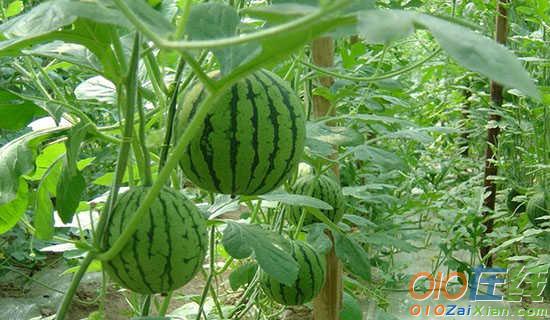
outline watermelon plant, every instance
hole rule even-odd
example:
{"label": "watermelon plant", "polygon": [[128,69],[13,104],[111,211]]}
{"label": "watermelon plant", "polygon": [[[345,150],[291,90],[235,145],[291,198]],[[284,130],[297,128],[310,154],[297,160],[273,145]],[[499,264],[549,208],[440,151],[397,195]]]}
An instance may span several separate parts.
{"label": "watermelon plant", "polygon": [[[443,268],[469,273],[477,265],[524,266],[529,271],[550,268],[547,219],[550,124],[547,57],[549,7],[544,0],[482,2],[317,0],[228,1],[152,0],[0,1],[0,288],[19,287],[8,280],[21,277],[51,294],[55,306],[41,309],[42,315],[62,320],[80,316],[78,308],[86,305],[86,319],[272,319],[313,317],[317,320],[357,319],[368,314],[389,319],[406,298],[390,296],[405,289],[412,267],[431,269],[414,271],[435,273]],[[64,285],[40,280],[33,275],[59,267],[71,277]],[[0,318],[24,319],[38,316],[17,313],[37,308],[0,308]],[[99,276],[100,288],[84,294],[85,282]]]}

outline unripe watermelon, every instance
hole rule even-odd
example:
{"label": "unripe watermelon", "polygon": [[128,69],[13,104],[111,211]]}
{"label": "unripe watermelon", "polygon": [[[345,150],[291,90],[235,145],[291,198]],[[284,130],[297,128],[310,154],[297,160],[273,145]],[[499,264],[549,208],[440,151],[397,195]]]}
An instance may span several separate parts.
{"label": "unripe watermelon", "polygon": [[[327,175],[322,175],[318,177],[314,175],[306,175],[298,179],[292,189],[293,193],[303,195],[308,195],[321,200],[332,206],[333,210],[319,210],[333,222],[338,222],[342,217],[344,213],[344,199],[340,185],[332,178]],[[289,213],[289,221],[294,224],[298,224],[302,211],[300,207],[290,207],[288,211]],[[306,213],[305,219],[303,225],[307,225],[316,222],[321,222],[311,214]]]}
{"label": "unripe watermelon", "polygon": [[[187,178],[196,185],[206,190],[219,193],[237,195],[256,195],[266,193],[281,185],[299,161],[303,151],[305,138],[305,118],[302,104],[299,98],[282,79],[269,71],[261,70],[240,80],[222,95],[206,117],[199,131],[192,140],[182,156],[180,164]],[[184,96],[184,101],[178,112],[176,136],[180,136],[201,103],[208,94],[201,83],[197,83],[188,90]]]}
{"label": "unripe watermelon", "polygon": [[282,283],[265,273],[262,274],[261,281],[262,288],[266,295],[277,302],[284,305],[299,305],[304,304],[312,300],[320,291],[324,284],[326,270],[324,258],[308,244],[300,241],[292,242],[291,253],[293,257],[297,262],[299,266],[298,276],[295,282],[290,286]]}
{"label": "unripe watermelon", "polygon": [[543,216],[550,215],[550,209],[547,209],[545,201],[545,195],[542,191],[532,196],[532,198],[528,201],[526,209],[527,214],[529,219],[533,225],[538,226],[542,224],[545,220],[537,219]]}
{"label": "unripe watermelon", "polygon": [[[207,250],[206,222],[203,216],[194,204],[178,192],[165,186],[154,201],[149,210],[142,219],[136,231],[126,245],[115,258],[104,263],[104,268],[111,278],[122,286],[135,292],[144,294],[163,293],[179,288],[192,279],[202,264]],[[109,247],[117,240],[144,199],[148,189],[144,187],[136,187],[121,195],[117,201],[112,213],[104,241]]]}

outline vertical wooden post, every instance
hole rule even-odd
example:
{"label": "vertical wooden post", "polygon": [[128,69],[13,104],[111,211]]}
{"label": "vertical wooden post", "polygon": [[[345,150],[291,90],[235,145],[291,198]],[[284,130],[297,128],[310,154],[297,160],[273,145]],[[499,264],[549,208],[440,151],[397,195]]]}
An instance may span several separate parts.
{"label": "vertical wooden post", "polygon": [[[489,177],[497,175],[496,156],[493,149],[497,147],[498,141],[498,136],[500,132],[500,127],[496,124],[488,129],[485,167],[484,184],[486,191],[489,191],[489,195],[484,199],[485,215],[491,214],[495,210],[496,190],[496,183]],[[507,6],[510,0],[498,0],[496,16],[496,27],[495,40],[499,43],[505,45],[507,40],[508,23]],[[503,100],[503,87],[495,81],[491,81],[490,88],[491,99],[493,108],[498,109],[502,106]],[[486,266],[492,266],[493,262],[493,257],[486,257],[491,249],[491,246],[484,246],[481,250],[481,254],[486,260]],[[493,219],[488,219],[485,223],[487,234],[492,232],[494,223]],[[489,121],[500,122],[500,115],[493,113],[489,117]]]}
{"label": "vertical wooden post", "polygon": [[[326,281],[324,286],[314,302],[313,320],[338,320],[342,304],[342,293],[343,289],[342,278],[342,265],[335,253],[334,244],[332,248],[328,253],[326,257],[327,268]],[[321,67],[332,67],[334,62],[334,40],[330,37],[321,37],[314,40],[312,44],[312,53],[313,63]],[[313,95],[313,115],[316,117],[322,117],[330,114],[334,114],[335,110],[331,106],[331,102],[321,96]],[[320,77],[320,85],[327,87],[332,86],[334,80],[330,77]],[[339,176],[339,170],[336,164],[333,169],[337,177]],[[333,237],[330,233],[329,235],[333,242]]]}

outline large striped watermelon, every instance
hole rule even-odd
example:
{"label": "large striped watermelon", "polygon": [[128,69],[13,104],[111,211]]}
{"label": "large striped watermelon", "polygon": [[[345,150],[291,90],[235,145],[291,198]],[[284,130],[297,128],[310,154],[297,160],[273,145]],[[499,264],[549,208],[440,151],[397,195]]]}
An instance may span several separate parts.
{"label": "large striped watermelon", "polygon": [[[344,199],[340,185],[332,178],[327,175],[321,175],[317,177],[314,175],[306,175],[299,178],[294,185],[292,190],[294,194],[308,195],[324,201],[334,208],[331,210],[322,210],[320,211],[333,222],[337,222],[342,218],[344,211]],[[288,210],[289,214],[288,216],[290,223],[297,224],[300,218],[302,211],[300,207],[290,207]],[[312,215],[306,213],[305,219],[303,225],[307,225],[316,222],[321,222]]]}
{"label": "large striped watermelon", "polygon": [[[111,260],[104,263],[104,268],[111,278],[122,286],[135,292],[147,294],[168,292],[182,286],[192,279],[201,266],[203,262],[207,247],[206,226],[204,217],[192,202],[187,199],[180,193],[165,186],[153,203],[148,213],[144,216],[135,233],[118,255]],[[124,230],[127,224],[144,199],[147,191],[146,187],[136,187],[121,195],[113,209],[105,240],[108,246],[112,245]]]}
{"label": "large striped watermelon", "polygon": [[532,198],[527,202],[526,212],[530,221],[536,226],[540,226],[545,220],[537,219],[550,214],[550,209],[547,208],[545,200],[545,195],[543,191],[532,196]]}
{"label": "large striped watermelon", "polygon": [[312,300],[320,291],[324,284],[326,270],[324,258],[308,244],[300,241],[292,242],[291,253],[293,257],[297,262],[299,266],[298,276],[295,282],[290,286],[279,282],[264,272],[261,278],[261,285],[263,290],[270,298],[283,305],[299,305],[304,304]]}
{"label": "large striped watermelon", "polygon": [[[209,191],[227,194],[256,195],[266,193],[281,185],[299,161],[303,151],[305,136],[305,118],[301,101],[282,79],[269,71],[260,70],[239,81],[223,94],[207,116],[198,133],[190,143],[183,155],[180,164],[187,178],[200,187]],[[184,96],[184,102],[178,112],[176,136],[181,135],[186,126],[207,94],[202,84],[197,83],[188,90]]]}

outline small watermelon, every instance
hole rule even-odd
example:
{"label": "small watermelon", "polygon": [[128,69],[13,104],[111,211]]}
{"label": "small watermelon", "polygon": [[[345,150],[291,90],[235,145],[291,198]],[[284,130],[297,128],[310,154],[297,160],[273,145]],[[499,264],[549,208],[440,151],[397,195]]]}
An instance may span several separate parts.
{"label": "small watermelon", "polygon": [[[164,293],[178,288],[184,285],[193,278],[203,263],[207,248],[206,223],[204,217],[194,204],[178,192],[168,187],[164,187],[143,218],[132,237],[118,255],[111,260],[104,262],[104,268],[109,276],[123,287],[142,294]],[[112,213],[105,237],[106,246],[111,246],[118,238],[143,201],[147,192],[147,187],[136,187],[121,195],[117,201]]]}
{"label": "small watermelon", "polygon": [[550,214],[550,210],[546,208],[545,197],[545,193],[541,192],[532,196],[528,203],[527,202],[526,212],[531,223],[536,226],[540,226],[545,220],[541,220],[537,218],[539,218]]}
{"label": "small watermelon", "polygon": [[[344,213],[344,198],[341,187],[334,179],[327,175],[322,175],[318,176],[312,175],[305,175],[298,179],[292,189],[293,194],[308,195],[321,200],[332,206],[333,210],[321,210],[321,212],[329,218],[333,222],[338,222],[342,217]],[[289,213],[288,217],[290,222],[294,224],[298,224],[302,211],[300,207],[291,207],[287,209]],[[307,225],[316,222],[321,222],[312,215],[306,213],[305,219],[303,225]]]}
{"label": "small watermelon", "polygon": [[514,213],[521,213],[525,212],[526,208],[526,204],[522,201],[514,200],[514,198],[523,194],[516,189],[517,188],[512,188],[508,193],[506,202],[509,212]]}
{"label": "small watermelon", "polygon": [[301,305],[310,301],[317,296],[324,284],[326,270],[325,263],[325,259],[307,243],[300,241],[294,241],[291,247],[291,253],[299,266],[298,276],[295,282],[290,286],[279,282],[264,272],[261,278],[261,286],[266,295],[278,303],[285,305]]}
{"label": "small watermelon", "polygon": [[[210,111],[199,130],[182,155],[180,165],[187,178],[199,187],[212,192],[235,195],[255,195],[267,193],[281,185],[298,163],[303,152],[305,140],[305,117],[301,100],[281,78],[267,70],[260,70],[240,80],[222,95]],[[197,83],[185,93],[183,105],[178,110],[176,136],[180,136],[201,103],[209,95],[201,83]]]}

